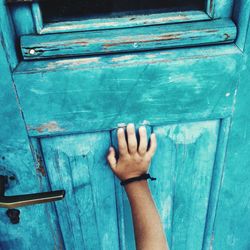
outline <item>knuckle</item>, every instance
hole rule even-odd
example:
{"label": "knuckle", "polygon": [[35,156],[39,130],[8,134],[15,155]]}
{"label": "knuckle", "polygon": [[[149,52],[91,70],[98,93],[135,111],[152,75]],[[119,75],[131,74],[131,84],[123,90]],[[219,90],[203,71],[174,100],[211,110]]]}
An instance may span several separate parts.
{"label": "knuckle", "polygon": [[139,151],[141,153],[146,153],[146,149],[148,149],[144,146],[140,146]]}

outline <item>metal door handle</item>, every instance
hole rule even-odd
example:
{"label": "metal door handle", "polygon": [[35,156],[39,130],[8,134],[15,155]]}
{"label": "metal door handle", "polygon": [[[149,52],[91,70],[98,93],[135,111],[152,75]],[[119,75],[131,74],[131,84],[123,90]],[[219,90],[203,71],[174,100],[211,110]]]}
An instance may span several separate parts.
{"label": "metal door handle", "polygon": [[22,195],[12,196],[5,196],[5,189],[6,179],[9,177],[2,175],[0,175],[0,207],[5,208],[13,208],[31,205],[44,203],[48,202],[57,201],[63,199],[65,195],[65,191],[63,190],[58,190],[56,191],[39,193]]}

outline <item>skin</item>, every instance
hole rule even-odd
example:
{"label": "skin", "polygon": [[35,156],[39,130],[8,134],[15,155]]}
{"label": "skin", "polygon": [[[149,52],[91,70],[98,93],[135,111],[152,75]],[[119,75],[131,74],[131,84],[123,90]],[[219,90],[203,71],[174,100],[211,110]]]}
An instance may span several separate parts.
{"label": "skin", "polygon": [[[136,244],[137,250],[169,250],[168,246],[159,215],[153,200],[148,184],[147,179],[126,184],[125,189],[131,206]],[[126,129],[128,139],[126,141],[125,133],[125,129],[119,128],[117,133],[118,139],[119,158],[117,160],[115,156],[115,151],[113,147],[110,147],[107,157],[108,162],[113,172],[121,181],[147,173],[150,165],[151,160],[156,150],[157,145],[156,141],[156,137],[154,133],[151,134],[150,139],[150,146],[148,150],[148,142],[146,128],[143,126],[139,128],[140,144],[138,144],[135,132],[135,128],[133,124],[129,124]]]}

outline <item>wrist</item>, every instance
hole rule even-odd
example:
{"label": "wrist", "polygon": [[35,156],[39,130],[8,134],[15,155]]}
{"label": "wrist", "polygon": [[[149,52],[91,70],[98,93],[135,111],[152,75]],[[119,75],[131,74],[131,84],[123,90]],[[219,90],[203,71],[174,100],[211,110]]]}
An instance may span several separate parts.
{"label": "wrist", "polygon": [[132,182],[128,184],[125,186],[124,187],[125,190],[128,195],[137,193],[139,191],[147,190],[149,189],[148,182],[147,180],[142,180],[138,181]]}

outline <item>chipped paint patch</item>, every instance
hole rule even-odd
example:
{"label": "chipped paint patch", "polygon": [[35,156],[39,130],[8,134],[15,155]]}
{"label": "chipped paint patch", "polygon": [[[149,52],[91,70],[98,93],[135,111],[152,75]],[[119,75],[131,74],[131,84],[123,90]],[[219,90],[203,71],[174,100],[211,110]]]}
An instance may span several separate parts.
{"label": "chipped paint patch", "polygon": [[118,123],[117,126],[118,128],[122,127],[126,127],[126,123]]}
{"label": "chipped paint patch", "polygon": [[150,125],[150,121],[144,120],[143,121],[141,124],[144,125]]}
{"label": "chipped paint patch", "polygon": [[214,122],[208,122],[204,123],[196,123],[171,125],[167,131],[165,128],[166,127],[158,128],[157,133],[170,138],[176,144],[192,144],[196,142],[200,137],[214,126]]}
{"label": "chipped paint patch", "polygon": [[123,56],[112,58],[112,62],[118,62],[122,61],[122,62],[126,60],[130,60],[134,58],[134,56],[132,55],[127,55]]}
{"label": "chipped paint patch", "polygon": [[56,121],[51,121],[51,122],[40,125],[42,126],[37,127],[33,128],[35,127],[29,127],[28,125],[28,130],[36,130],[37,132],[42,133],[46,131],[47,132],[59,132],[64,131],[64,129],[60,127]]}
{"label": "chipped paint patch", "polygon": [[[172,127],[169,132],[169,137],[177,144],[192,144],[196,142],[198,138],[202,135],[205,129],[205,128],[200,126],[200,124],[192,124],[191,126],[187,125],[182,126],[176,125],[172,126]],[[192,126],[192,132],[191,134],[190,130]]]}
{"label": "chipped paint patch", "polygon": [[72,67],[77,66],[84,64],[96,63],[99,62],[100,58],[98,57],[90,57],[88,58],[74,59],[62,60],[50,62],[47,65],[47,69],[50,70],[55,69],[61,66],[68,66]]}

